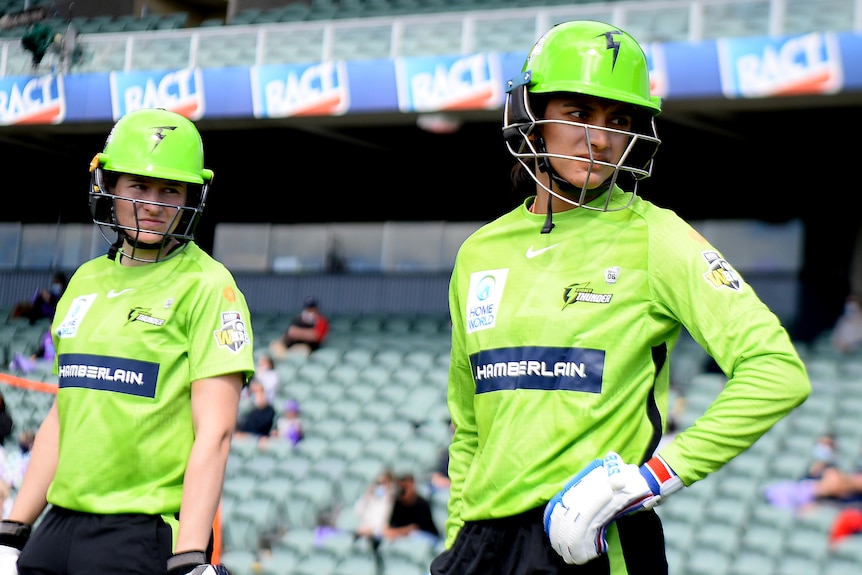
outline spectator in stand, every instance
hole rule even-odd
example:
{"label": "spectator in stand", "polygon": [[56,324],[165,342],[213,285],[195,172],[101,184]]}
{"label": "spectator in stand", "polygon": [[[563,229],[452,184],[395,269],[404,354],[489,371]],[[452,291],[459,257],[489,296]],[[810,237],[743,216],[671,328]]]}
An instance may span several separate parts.
{"label": "spectator in stand", "polygon": [[293,319],[288,327],[280,337],[270,343],[269,349],[273,359],[278,360],[295,353],[309,355],[322,346],[329,332],[329,321],[320,311],[317,298],[309,297],[304,300],[302,311]]}
{"label": "spectator in stand", "polygon": [[11,435],[14,423],[5,401],[5,397],[0,392],[0,451],[7,438]]}
{"label": "spectator in stand", "polygon": [[[449,463],[449,450],[448,445],[440,449],[437,463],[430,476],[430,486],[432,493],[441,492],[448,492],[450,488],[451,482],[448,471]],[[454,432],[454,425],[451,420],[449,421],[450,443]]]}
{"label": "spectator in stand", "polygon": [[30,455],[35,439],[35,430],[25,430],[18,434],[18,442],[17,449],[7,450],[3,463],[2,476],[0,479],[6,483],[14,490],[20,489],[25,474],[30,460]]}
{"label": "spectator in stand", "polygon": [[388,523],[383,533],[385,539],[391,541],[403,537],[421,537],[436,545],[441,537],[433,518],[430,502],[417,491],[414,477],[412,473],[405,473],[397,477],[397,494]]}
{"label": "spectator in stand", "polygon": [[12,507],[13,499],[10,486],[4,481],[0,479],[0,514],[2,514],[2,519],[6,519]]}
{"label": "spectator in stand", "polygon": [[381,558],[379,554],[379,547],[392,514],[396,491],[392,471],[388,468],[383,470],[376,480],[368,485],[362,496],[355,502],[353,510],[358,520],[358,524],[354,531],[355,539],[363,538],[367,539],[380,567]]}
{"label": "spectator in stand", "polygon": [[832,434],[819,437],[813,449],[811,464],[799,480],[775,481],[765,486],[763,493],[767,501],[776,506],[795,511],[803,510],[817,503],[858,504],[862,503],[862,465],[857,465],[856,469],[849,471],[842,470],[836,457],[836,439]]}
{"label": "spectator in stand", "polygon": [[242,419],[238,424],[235,435],[240,436],[255,436],[259,439],[268,437],[272,432],[276,417],[275,410],[268,400],[263,385],[258,381],[251,381],[248,385],[253,403],[253,407]]}
{"label": "spectator in stand", "polygon": [[[262,384],[266,397],[270,404],[275,404],[278,389],[280,381],[278,372],[274,369],[274,363],[272,357],[268,354],[264,353],[258,357],[256,369],[251,381],[257,381]],[[247,386],[243,391],[244,396],[250,392]]]}
{"label": "spectator in stand", "polygon": [[285,402],[283,414],[277,419],[275,427],[272,431],[272,436],[278,438],[290,441],[292,445],[296,445],[304,436],[302,421],[300,415],[299,406],[296,400],[291,399]]}
{"label": "spectator in stand", "polygon": [[20,372],[26,374],[31,373],[39,367],[50,369],[53,365],[55,356],[55,352],[52,335],[50,330],[46,330],[42,335],[39,345],[34,353],[28,356],[19,352],[15,352],[10,367],[11,370]]}
{"label": "spectator in stand", "polygon": [[63,272],[55,272],[52,277],[51,284],[47,287],[37,289],[30,300],[20,302],[15,305],[10,315],[11,318],[24,317],[28,318],[31,325],[44,318],[53,319],[58,301],[66,289],[67,279]]}
{"label": "spectator in stand", "polygon": [[831,344],[835,350],[842,354],[853,354],[859,351],[862,344],[862,307],[859,296],[851,294],[846,299],[843,313],[837,320],[831,334]]}

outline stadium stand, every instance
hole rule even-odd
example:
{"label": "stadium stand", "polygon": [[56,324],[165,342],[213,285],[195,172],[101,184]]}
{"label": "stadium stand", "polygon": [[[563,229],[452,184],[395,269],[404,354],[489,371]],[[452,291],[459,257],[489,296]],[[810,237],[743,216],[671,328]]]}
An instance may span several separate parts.
{"label": "stadium stand", "polygon": [[[82,58],[71,66],[69,73],[106,72],[113,70],[160,69],[176,67],[220,67],[324,61],[341,58],[354,60],[510,50],[513,45],[529,46],[539,32],[555,22],[576,18],[606,20],[625,27],[644,43],[806,33],[818,31],[845,31],[862,29],[862,12],[852,0],[831,0],[813,3],[800,0],[656,0],[645,2],[575,2],[507,0],[503,2],[436,0],[314,0],[310,2],[291,2],[276,8],[240,8],[234,15],[194,20],[189,12],[180,10],[162,14],[73,17],[67,20],[55,14],[44,20],[60,32],[70,20],[79,33]],[[30,57],[19,44],[29,25],[2,26],[2,16],[20,11],[19,3],[9,2],[0,7],[0,74],[11,75],[28,70]],[[156,50],[156,57],[138,54]]]}

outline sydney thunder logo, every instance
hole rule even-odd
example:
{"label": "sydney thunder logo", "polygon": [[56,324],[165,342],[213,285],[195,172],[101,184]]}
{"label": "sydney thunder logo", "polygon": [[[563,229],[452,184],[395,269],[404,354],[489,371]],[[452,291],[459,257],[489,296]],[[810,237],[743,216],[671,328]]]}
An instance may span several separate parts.
{"label": "sydney thunder logo", "polygon": [[562,309],[577,302],[597,303],[606,304],[610,302],[613,296],[610,294],[596,293],[593,289],[589,287],[589,282],[583,283],[574,283],[564,288],[563,298],[564,302]]}
{"label": "sydney thunder logo", "polygon": [[128,322],[141,322],[150,324],[156,326],[162,326],[165,322],[165,320],[160,318],[155,317],[149,314],[150,310],[147,308],[132,308],[127,316]]}

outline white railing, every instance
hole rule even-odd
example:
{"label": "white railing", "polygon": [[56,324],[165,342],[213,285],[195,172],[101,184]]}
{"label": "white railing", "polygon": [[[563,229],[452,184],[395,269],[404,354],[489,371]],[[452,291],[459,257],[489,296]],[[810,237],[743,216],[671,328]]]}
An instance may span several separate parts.
{"label": "white railing", "polygon": [[[317,62],[344,59],[388,58],[498,51],[527,51],[539,34],[557,22],[578,18],[605,20],[629,31],[642,43],[709,40],[728,37],[798,34],[816,31],[862,31],[862,0],[657,0],[585,3],[572,5],[368,18],[197,28],[163,31],[81,34],[79,38],[84,57],[68,73],[79,73],[198,67],[216,67]],[[0,39],[0,76],[31,74],[31,55],[21,47],[19,38]]]}

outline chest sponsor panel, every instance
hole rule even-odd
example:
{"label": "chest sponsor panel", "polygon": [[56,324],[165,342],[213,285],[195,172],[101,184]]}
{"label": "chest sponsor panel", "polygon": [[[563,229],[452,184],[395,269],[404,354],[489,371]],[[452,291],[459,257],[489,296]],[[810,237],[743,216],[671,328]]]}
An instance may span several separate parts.
{"label": "chest sponsor panel", "polygon": [[61,354],[58,359],[60,388],[69,388],[73,387],[116,392],[151,398],[155,397],[156,384],[159,372],[159,364],[130,359],[86,354]]}
{"label": "chest sponsor panel", "polygon": [[521,389],[577,391],[601,394],[605,355],[603,350],[563,347],[516,347],[484,350],[472,355],[470,359],[477,393],[485,393],[495,391]]}

